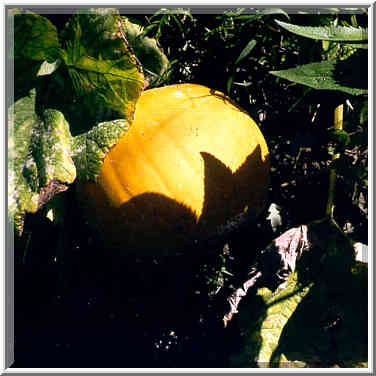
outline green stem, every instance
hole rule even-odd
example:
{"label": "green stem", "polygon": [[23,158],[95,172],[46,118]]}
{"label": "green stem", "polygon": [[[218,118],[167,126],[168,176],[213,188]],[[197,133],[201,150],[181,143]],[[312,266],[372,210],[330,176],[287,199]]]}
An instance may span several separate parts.
{"label": "green stem", "polygon": [[[329,185],[328,198],[326,210],[326,215],[333,218],[334,204],[335,187],[336,181],[336,173],[334,169],[330,169],[329,176]],[[334,115],[334,128],[341,130],[343,129],[343,103],[335,108]],[[339,153],[332,155],[332,161],[339,158],[340,154]]]}

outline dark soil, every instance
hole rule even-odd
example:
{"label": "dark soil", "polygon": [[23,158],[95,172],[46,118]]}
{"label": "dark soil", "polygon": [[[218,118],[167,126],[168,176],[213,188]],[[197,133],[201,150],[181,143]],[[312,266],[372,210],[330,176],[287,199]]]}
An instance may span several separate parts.
{"label": "dark soil", "polygon": [[[229,367],[229,354],[238,350],[241,343],[236,325],[231,325],[224,330],[222,319],[223,315],[228,306],[225,298],[230,286],[236,280],[219,271],[224,266],[241,279],[246,271],[244,261],[249,264],[255,251],[249,241],[249,229],[246,235],[239,230],[229,241],[231,252],[218,249],[217,253],[194,260],[188,256],[166,257],[162,259],[139,259],[131,258],[121,264],[112,261],[105,250],[96,247],[87,228],[79,224],[80,218],[71,218],[75,224],[70,247],[65,249],[60,263],[55,263],[57,231],[50,226],[50,232],[40,231],[40,226],[33,229],[32,240],[26,257],[17,257],[15,268],[15,362],[12,367],[65,367],[105,368],[184,367]],[[253,244],[261,246],[267,241],[258,229],[259,239]],[[21,242],[15,246],[21,251]]]}

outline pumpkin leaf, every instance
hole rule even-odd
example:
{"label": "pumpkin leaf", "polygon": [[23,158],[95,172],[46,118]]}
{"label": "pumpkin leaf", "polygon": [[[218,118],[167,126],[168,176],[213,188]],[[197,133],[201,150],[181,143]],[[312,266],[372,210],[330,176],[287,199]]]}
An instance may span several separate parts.
{"label": "pumpkin leaf", "polygon": [[11,10],[8,14],[10,36],[11,46],[9,53],[10,64],[14,65],[14,91],[15,99],[18,99],[28,94],[31,89],[35,87],[37,77],[40,73],[47,74],[53,73],[51,69],[46,70],[46,64],[53,62],[57,57],[59,46],[57,31],[56,27],[46,18],[42,16],[16,8]]}
{"label": "pumpkin leaf", "polygon": [[15,38],[14,49],[14,59],[25,58],[31,60],[41,61],[48,60],[56,54],[56,50],[59,46],[57,31],[56,27],[46,18],[36,14],[27,13],[23,14],[14,14],[14,34]]}
{"label": "pumpkin leaf", "polygon": [[127,17],[122,16],[121,18],[123,27],[124,27],[126,37],[136,56],[141,62],[146,78],[151,85],[164,75],[168,67],[168,60],[158,45],[156,40],[146,36],[142,27],[129,21]]}
{"label": "pumpkin leaf", "polygon": [[95,180],[100,171],[104,158],[111,147],[115,145],[121,136],[129,129],[130,125],[125,119],[119,119],[111,121],[100,123],[87,132],[73,138],[73,157],[77,170],[77,175],[80,180]]}
{"label": "pumpkin leaf", "polygon": [[58,70],[47,78],[39,91],[42,108],[55,108],[64,113],[71,127],[72,135],[85,133],[98,123],[111,120],[123,118],[130,122],[132,121],[136,102],[144,87],[144,79],[141,67],[128,45],[122,25],[118,9],[97,8],[99,9],[82,9],[72,16],[61,35],[63,49],[59,50],[59,57],[62,62]]}
{"label": "pumpkin leaf", "polygon": [[313,282],[306,286],[301,286],[298,282],[298,274],[295,272],[290,275],[286,287],[277,289],[276,293],[272,293],[266,288],[260,289],[258,292],[265,302],[266,308],[266,317],[262,319],[258,335],[261,337],[261,344],[257,355],[254,359],[259,367],[268,367],[274,363],[273,355],[278,347],[281,333],[299,305],[313,286]]}
{"label": "pumpkin leaf", "polygon": [[326,90],[337,90],[352,95],[363,95],[367,94],[368,81],[367,72],[367,59],[363,59],[363,55],[354,55],[343,61],[325,61],[312,63],[290,69],[279,71],[271,71],[270,73],[278,77],[286,79],[290,81],[308,86],[315,89]]}
{"label": "pumpkin leaf", "polygon": [[69,126],[62,114],[55,110],[46,110],[39,118],[35,112],[36,92],[32,90],[29,96],[23,97],[8,108],[8,212],[9,218],[13,223],[18,234],[22,234],[24,217],[26,212],[35,212],[56,194],[67,189],[67,184],[74,182],[76,175],[76,170],[71,157],[71,144],[72,140],[69,130]]}
{"label": "pumpkin leaf", "polygon": [[363,48],[368,48],[368,29],[366,28],[347,26],[337,26],[333,25],[329,26],[320,26],[316,27],[304,26],[300,26],[283,22],[278,20],[274,20],[278,25],[291,32],[298,35],[309,38],[317,40],[327,40],[341,42],[351,43],[354,47]]}
{"label": "pumpkin leaf", "polygon": [[[250,289],[258,289],[254,301],[250,302],[252,308],[245,306],[240,313],[240,324],[248,334],[243,353],[233,358],[234,366],[246,366],[255,365],[260,367],[285,366],[287,361],[295,360],[304,361],[295,357],[286,358],[281,340],[282,336],[295,313],[313,291],[322,291],[326,289],[333,291],[343,291],[343,282],[351,277],[351,273],[355,260],[355,253],[352,243],[332,219],[324,219],[289,230],[276,239],[264,250],[260,252],[255,264],[251,266],[249,279],[228,298],[230,305],[230,312],[224,317],[225,325],[238,310],[240,301]],[[322,304],[316,309],[323,310],[318,313],[326,312]],[[300,342],[304,331],[302,327],[299,332]],[[327,296],[328,302],[333,296],[329,292]],[[306,326],[309,320],[306,316],[304,321]],[[303,364],[288,364],[294,367]]]}
{"label": "pumpkin leaf", "polygon": [[[271,358],[271,363],[280,367],[290,366],[299,367],[310,367],[317,366],[326,367],[336,364],[342,367],[367,367],[368,357],[368,268],[366,263],[356,262],[351,269],[351,272],[341,279],[341,284],[316,283],[300,303],[283,329],[278,344]],[[304,341],[302,341],[302,333],[304,333]]]}

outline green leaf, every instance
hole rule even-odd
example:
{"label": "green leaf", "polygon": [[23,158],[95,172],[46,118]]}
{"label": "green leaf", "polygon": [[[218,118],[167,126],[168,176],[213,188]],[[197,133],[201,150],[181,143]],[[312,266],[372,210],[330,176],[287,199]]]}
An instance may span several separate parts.
{"label": "green leaf", "polygon": [[193,17],[189,10],[187,10],[182,8],[170,9],[165,8],[161,8],[161,9],[154,13],[150,18],[150,20],[152,20],[161,14],[164,15],[182,15],[187,16],[193,20]]}
{"label": "green leaf", "polygon": [[255,360],[260,367],[268,367],[271,365],[272,357],[278,346],[281,334],[285,326],[294,313],[297,308],[315,284],[311,283],[303,287],[298,284],[298,273],[294,273],[289,277],[286,288],[280,288],[274,293],[272,295],[268,289],[261,289],[258,293],[264,298],[266,305],[266,316],[261,325],[259,334],[262,340],[261,345]]}
{"label": "green leaf", "polygon": [[228,79],[227,84],[227,91],[229,95],[230,93],[230,91],[232,86],[233,80],[235,76],[235,71],[236,65],[246,57],[247,57],[252,50],[255,46],[257,44],[256,40],[252,39],[246,46],[242,51],[237,59],[234,64],[233,70],[231,74]]}
{"label": "green leaf", "polygon": [[342,367],[364,367],[368,360],[368,269],[367,264],[357,262],[352,268],[350,273],[341,279],[341,284],[333,285],[320,283],[313,287],[298,307],[281,333],[279,344],[272,357],[272,362],[280,368],[292,363],[288,366],[304,366],[309,367],[322,364],[323,367],[334,360],[330,358],[335,351],[336,362]]}
{"label": "green leaf", "polygon": [[236,65],[246,57],[247,57],[252,50],[256,45],[257,44],[256,40],[252,39],[246,46],[242,51],[241,53],[235,62],[235,66]]}
{"label": "green leaf", "polygon": [[240,326],[246,335],[246,339],[241,353],[232,357],[231,364],[234,367],[253,367],[266,368],[280,364],[271,363],[273,355],[278,348],[280,337],[283,330],[304,298],[315,285],[311,282],[304,286],[299,283],[298,273],[294,272],[289,277],[284,286],[277,289],[274,293],[267,288],[262,288],[258,289],[256,296],[252,298],[248,305],[242,307],[239,319]]}
{"label": "green leaf", "polygon": [[295,34],[305,37],[317,40],[327,40],[341,42],[352,42],[353,45],[360,48],[367,48],[368,36],[368,29],[359,27],[357,28],[349,26],[320,26],[316,27],[304,26],[300,26],[287,23],[277,20],[275,20],[278,25]]}
{"label": "green leaf", "polygon": [[56,27],[45,17],[38,15],[28,13],[30,14],[18,14],[14,15],[14,34],[15,38],[14,45],[14,59],[27,59],[39,61],[49,60],[53,54],[55,54],[59,44]]}
{"label": "green leaf", "polygon": [[54,110],[46,110],[40,119],[35,112],[36,93],[33,89],[29,95],[18,100],[8,109],[8,216],[13,223],[18,234],[22,233],[24,216],[26,212],[35,212],[57,193],[67,189],[67,185],[73,182],[76,176],[76,171],[71,156],[71,144],[72,140],[69,131],[69,126],[62,114]]}
{"label": "green leaf", "polygon": [[22,173],[28,158],[31,137],[33,129],[38,123],[38,119],[34,112],[35,98],[35,91],[32,91],[28,97],[24,97],[13,104],[8,111],[8,212],[10,219],[14,221],[15,228],[18,233],[22,232],[24,211],[35,212],[38,207],[38,195],[28,183],[27,178]]}
{"label": "green leaf", "polygon": [[259,10],[258,9],[257,14],[262,15],[271,15],[280,14],[286,16],[287,19],[290,19],[289,15],[282,9],[280,8],[268,8],[270,9]]}
{"label": "green leaf", "polygon": [[47,18],[34,14],[30,12],[24,13],[22,9],[14,9],[8,13],[11,49],[8,56],[10,60],[9,64],[14,64],[14,94],[16,100],[28,94],[30,90],[36,86],[36,79],[41,69],[44,74],[49,74],[42,65],[48,60],[49,62],[56,60],[57,52],[59,48],[59,42],[56,28]]}
{"label": "green leaf", "polygon": [[[306,311],[301,320],[302,325],[295,331],[294,348],[299,351],[308,343],[316,342],[316,348],[320,348],[325,355],[325,346],[330,338],[319,331],[323,316],[333,307],[347,305],[351,309],[354,295],[352,275],[355,262],[355,252],[351,241],[333,220],[325,218],[307,224],[308,246],[297,260],[295,270],[289,276],[286,282],[273,292],[266,288],[258,289],[257,294],[240,313],[240,323],[241,329],[246,335],[245,347],[241,354],[232,358],[233,365],[247,367],[252,366],[265,367],[304,366],[308,358],[296,357],[287,351],[285,340],[286,333],[290,331],[291,326],[296,316],[301,314],[301,307],[307,305],[311,307]],[[367,293],[363,292],[361,308],[356,307],[357,312],[364,312]],[[349,338],[359,328],[355,324],[349,333]],[[349,313],[346,324],[350,325],[353,317]],[[363,326],[360,336],[364,338],[367,333]],[[313,295],[318,298],[312,306],[310,303]],[[270,262],[276,257],[275,253],[270,253]],[[310,361],[311,352],[307,351],[307,356]],[[288,257],[287,262],[291,263],[292,259]],[[362,350],[364,357],[364,350],[365,340]],[[268,265],[266,261],[262,264]]]}
{"label": "green leaf", "polygon": [[287,17],[287,19],[290,19],[289,15],[282,9],[280,8],[272,8],[260,10],[258,9],[255,14],[240,14],[246,9],[242,8],[244,9],[240,9],[236,12],[226,12],[225,11],[224,16],[231,17],[233,17],[238,20],[242,20],[243,19],[249,21],[247,22],[252,21],[258,19],[259,19],[266,15],[275,15],[279,14],[283,15]]}
{"label": "green leaf", "polygon": [[362,56],[354,55],[343,61],[325,61],[303,65],[298,67],[280,71],[272,71],[271,74],[286,79],[290,81],[308,86],[316,89],[325,90],[335,90],[344,92],[353,95],[362,95],[367,94],[368,81],[367,72],[367,59],[362,59]]}
{"label": "green leaf", "polygon": [[54,85],[48,80],[40,92],[45,108],[56,108],[64,113],[68,120],[74,135],[88,131],[92,126],[101,122],[120,118],[124,118],[131,123],[133,116],[136,102],[144,87],[144,79],[141,66],[137,61],[129,47],[125,35],[118,10],[114,9],[100,8],[81,10],[71,18],[62,34],[62,43],[65,50],[60,53],[62,64],[52,79],[56,81]]}
{"label": "green leaf", "polygon": [[168,60],[167,58],[157,44],[156,40],[145,36],[144,31],[142,27],[129,21],[127,17],[121,17],[126,37],[136,56],[141,63],[146,77],[150,84],[152,84],[157,81],[159,77],[163,76],[167,69],[168,65]]}
{"label": "green leaf", "polygon": [[38,169],[39,183],[41,187],[48,186],[53,180],[57,180],[62,183],[73,183],[76,177],[76,170],[71,157],[72,153],[72,138],[69,129],[69,125],[66,121],[62,113],[58,111],[49,109],[42,114],[41,122],[38,128],[34,129],[32,140],[32,153]]}
{"label": "green leaf", "polygon": [[90,180],[94,181],[100,171],[104,159],[110,148],[116,144],[119,139],[130,127],[130,123],[123,119],[115,120],[101,123],[94,127],[88,132],[74,137],[73,144],[73,157],[77,170],[78,179],[85,181]]}

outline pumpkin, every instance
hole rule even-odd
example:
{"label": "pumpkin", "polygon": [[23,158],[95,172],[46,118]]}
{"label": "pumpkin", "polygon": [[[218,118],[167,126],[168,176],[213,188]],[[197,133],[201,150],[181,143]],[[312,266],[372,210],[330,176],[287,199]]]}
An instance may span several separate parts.
{"label": "pumpkin", "polygon": [[190,245],[210,234],[237,214],[249,211],[254,215],[261,213],[266,201],[269,169],[267,144],[259,128],[247,113],[233,103],[222,93],[197,84],[179,84],[144,91],[137,102],[134,120],[130,129],[106,155],[100,173],[95,182],[85,183],[82,190],[90,215],[106,247],[132,251],[140,255],[151,254],[161,251],[189,249]]}

